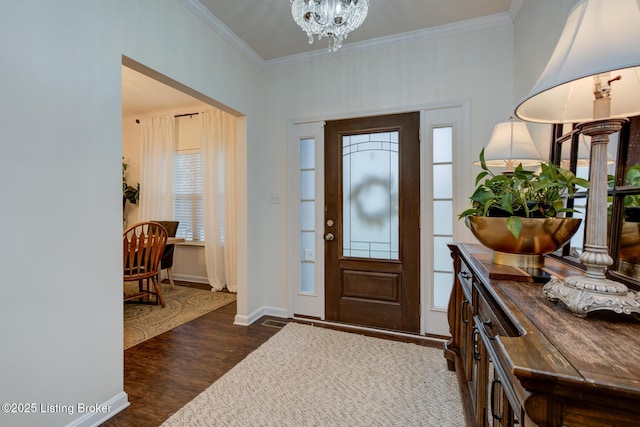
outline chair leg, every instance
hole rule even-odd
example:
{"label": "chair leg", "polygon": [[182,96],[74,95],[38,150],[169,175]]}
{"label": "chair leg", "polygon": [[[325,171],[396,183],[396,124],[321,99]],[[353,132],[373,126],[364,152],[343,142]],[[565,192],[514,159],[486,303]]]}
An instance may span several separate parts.
{"label": "chair leg", "polygon": [[152,282],[155,289],[157,299],[160,303],[163,308],[165,308],[165,302],[163,297],[161,291],[157,278],[157,276],[154,276],[150,278]]}
{"label": "chair leg", "polygon": [[167,270],[167,274],[169,279],[170,285],[172,289],[175,289],[174,282],[172,275],[172,269],[170,266]]}

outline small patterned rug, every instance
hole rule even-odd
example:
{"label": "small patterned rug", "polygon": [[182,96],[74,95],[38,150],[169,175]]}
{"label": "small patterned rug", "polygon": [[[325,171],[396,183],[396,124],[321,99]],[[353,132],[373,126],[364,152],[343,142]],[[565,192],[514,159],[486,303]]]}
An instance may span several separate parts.
{"label": "small patterned rug", "polygon": [[163,427],[228,426],[332,426],[420,426],[461,427],[465,425],[461,401],[455,372],[448,371],[442,349],[433,348],[288,322],[285,327],[162,424]]}
{"label": "small patterned rug", "polygon": [[[159,305],[124,303],[124,350],[203,315],[236,301],[236,294],[224,292],[215,292],[176,285],[173,290],[168,283],[161,283],[161,289],[166,305],[165,309]],[[125,283],[125,292],[129,293],[137,289],[137,283]]]}

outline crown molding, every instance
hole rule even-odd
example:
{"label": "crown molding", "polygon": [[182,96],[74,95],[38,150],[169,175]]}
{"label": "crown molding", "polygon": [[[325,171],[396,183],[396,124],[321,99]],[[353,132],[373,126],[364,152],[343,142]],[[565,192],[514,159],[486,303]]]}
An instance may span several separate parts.
{"label": "crown molding", "polygon": [[511,0],[511,2],[509,8],[507,12],[511,18],[514,23],[523,5],[525,0]]}
{"label": "crown molding", "polygon": [[340,56],[347,55],[422,41],[491,28],[504,25],[513,25],[513,20],[506,12],[444,25],[409,32],[376,38],[360,42],[347,43],[336,52],[330,52],[326,49],[317,50],[264,61],[264,69],[270,69],[300,64],[312,61],[333,58]]}
{"label": "crown molding", "polygon": [[182,4],[222,37],[224,39],[240,51],[248,56],[256,65],[262,69],[265,67],[265,62],[263,58],[252,49],[232,31],[217,17],[197,0],[177,0]]}
{"label": "crown molding", "polygon": [[501,13],[439,26],[357,42],[344,44],[342,48],[336,52],[330,52],[324,48],[283,57],[265,60],[252,49],[220,20],[197,0],[177,0],[215,31],[224,39],[250,58],[260,69],[265,70],[300,64],[318,60],[329,59],[339,56],[352,54],[417,42],[505,25],[512,25],[522,5],[525,0],[512,0],[511,6],[508,12]]}

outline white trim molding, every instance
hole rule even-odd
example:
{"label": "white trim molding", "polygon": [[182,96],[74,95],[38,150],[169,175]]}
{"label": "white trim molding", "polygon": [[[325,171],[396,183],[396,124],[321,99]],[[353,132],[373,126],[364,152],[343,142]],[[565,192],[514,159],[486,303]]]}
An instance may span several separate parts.
{"label": "white trim molding", "polygon": [[[123,391],[102,403],[87,403],[85,414],[68,425],[67,427],[92,427],[100,425],[120,412],[130,406],[127,393]],[[79,409],[77,413],[81,413]]]}
{"label": "white trim molding", "polygon": [[347,43],[338,52],[330,52],[324,48],[283,57],[265,60],[249,46],[198,0],[177,0],[182,4],[229,43],[245,54],[261,69],[265,70],[310,62],[314,60],[333,58],[342,55],[350,55],[371,50],[395,46],[484,29],[505,25],[512,25],[522,5],[525,0],[512,0],[509,11],[444,25],[376,38],[360,42]]}
{"label": "white trim molding", "polygon": [[364,41],[345,44],[338,52],[330,52],[325,48],[312,51],[264,61],[264,69],[270,69],[310,62],[314,60],[334,58],[343,55],[351,55],[357,53],[427,40],[496,27],[504,25],[512,25],[513,21],[507,13],[500,13],[484,17],[471,19],[454,23],[376,38]]}
{"label": "white trim molding", "polygon": [[246,316],[242,315],[236,315],[234,319],[234,325],[243,326],[249,326],[255,322],[263,316],[269,316],[281,318],[289,318],[288,313],[286,309],[275,307],[267,306],[263,306]]}
{"label": "white trim molding", "polygon": [[231,30],[217,17],[197,0],[177,0],[198,17],[207,25],[220,35],[224,39],[239,50],[248,56],[256,65],[264,70],[265,60],[259,55]]}

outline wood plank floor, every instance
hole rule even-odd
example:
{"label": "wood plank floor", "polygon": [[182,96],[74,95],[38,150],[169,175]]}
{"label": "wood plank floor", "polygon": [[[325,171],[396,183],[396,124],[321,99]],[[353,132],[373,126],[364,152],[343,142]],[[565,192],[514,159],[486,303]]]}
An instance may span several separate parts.
{"label": "wood plank floor", "polygon": [[[272,320],[277,323],[286,322],[286,319],[265,316],[247,327],[232,325],[236,312],[236,303],[232,303],[137,345],[124,351],[124,390],[128,395],[131,406],[101,425],[108,427],[121,427],[126,426],[147,427],[158,426],[179,409],[194,398],[259,346],[281,329],[264,325],[265,321]],[[443,347],[439,343],[403,337],[391,337],[397,340],[414,342],[420,345]],[[390,338],[385,335],[366,333],[369,335]]]}
{"label": "wood plank floor", "polygon": [[124,351],[124,388],[132,405],[101,425],[106,426],[119,426],[154,427],[159,425],[175,412],[195,397],[278,331],[280,329],[262,325],[266,317],[247,327],[232,325],[236,311],[236,304],[232,303],[219,309],[137,345]]}

